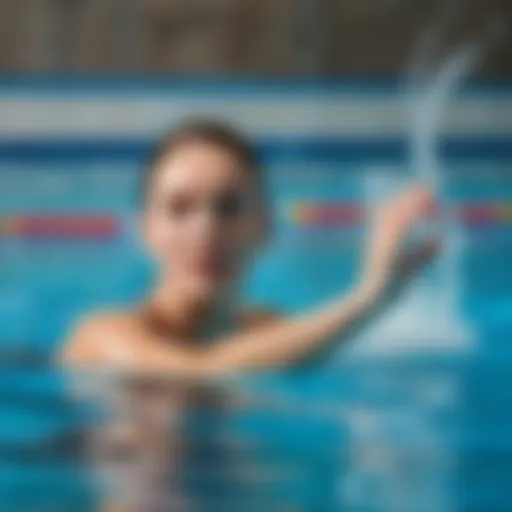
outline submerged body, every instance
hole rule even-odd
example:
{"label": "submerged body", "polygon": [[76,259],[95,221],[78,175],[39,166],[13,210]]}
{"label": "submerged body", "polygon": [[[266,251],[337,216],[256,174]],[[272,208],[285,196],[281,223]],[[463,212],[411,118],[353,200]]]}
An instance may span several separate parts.
{"label": "submerged body", "polygon": [[[248,405],[238,392],[232,392],[209,379],[196,378],[181,372],[153,371],[143,361],[152,357],[151,348],[144,340],[159,337],[160,348],[168,348],[170,353],[185,347],[206,347],[207,341],[199,338],[176,341],[179,329],[163,319],[157,319],[154,312],[145,306],[133,310],[104,313],[88,320],[75,336],[63,354],[65,364],[85,369],[85,383],[79,391],[88,393],[106,411],[107,419],[92,435],[92,457],[102,484],[107,484],[105,512],[156,512],[205,510],[205,499],[191,483],[197,470],[210,473],[202,479],[202,485],[215,489],[216,500],[230,497],[224,486],[237,481],[236,465],[240,465],[240,459],[224,440],[216,439],[218,429],[224,420],[238,409]],[[248,311],[241,315],[237,322],[223,327],[217,326],[218,332],[242,332],[269,325],[277,321],[276,315],[261,311]],[[193,430],[206,424],[208,431],[200,436],[192,434]],[[88,378],[97,379],[95,390],[91,392],[87,382]],[[218,510],[237,510],[224,506]]]}
{"label": "submerged body", "polygon": [[[122,414],[123,420],[102,433],[139,450],[142,474],[121,477],[125,489],[135,477],[141,491],[131,500],[119,493],[113,499],[128,512],[176,510],[195,510],[184,490],[170,485],[168,477],[193,459],[188,443],[175,428],[198,397],[196,389],[224,376],[273,368],[293,366],[330,348],[349,336],[354,328],[373,315],[392,289],[396,291],[434,255],[436,244],[428,241],[402,252],[409,231],[428,214],[432,205],[431,194],[423,187],[414,187],[381,210],[371,234],[360,278],[349,292],[312,312],[288,319],[263,311],[242,311],[238,303],[236,289],[245,266],[268,235],[268,222],[255,162],[249,147],[237,134],[221,126],[209,123],[182,130],[167,138],[156,156],[148,178],[142,222],[145,245],[160,266],[159,284],[146,302],[137,310],[97,315],[82,322],[64,349],[61,359],[70,368],[106,369],[120,373],[126,386],[121,394],[129,414]],[[232,401],[224,396],[217,405],[233,407]]]}

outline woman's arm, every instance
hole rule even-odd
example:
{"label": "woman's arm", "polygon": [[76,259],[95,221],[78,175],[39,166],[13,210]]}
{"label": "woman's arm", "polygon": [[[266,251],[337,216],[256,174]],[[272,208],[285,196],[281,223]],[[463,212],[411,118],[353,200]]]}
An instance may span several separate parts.
{"label": "woman's arm", "polygon": [[435,248],[431,243],[426,243],[403,255],[400,251],[407,235],[413,226],[423,219],[430,209],[432,201],[430,193],[425,189],[416,186],[383,208],[378,215],[371,235],[361,280],[351,293],[307,314],[212,341],[207,347],[191,348],[185,343],[169,343],[159,339],[143,328],[133,325],[125,330],[124,336],[114,324],[110,330],[101,325],[89,329],[96,332],[95,338],[102,336],[112,351],[115,340],[136,340],[130,347],[131,352],[124,353],[124,358],[115,358],[118,365],[138,371],[171,373],[185,377],[209,377],[263,368],[288,365],[325,348],[335,338],[339,341],[345,337],[357,323],[374,311],[395,284],[404,282],[432,256]]}

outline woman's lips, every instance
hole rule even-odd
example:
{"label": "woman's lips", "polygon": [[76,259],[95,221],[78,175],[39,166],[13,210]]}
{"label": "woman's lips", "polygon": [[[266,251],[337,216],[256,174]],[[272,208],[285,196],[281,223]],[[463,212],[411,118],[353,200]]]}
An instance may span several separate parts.
{"label": "woman's lips", "polygon": [[228,266],[225,261],[221,258],[216,256],[207,256],[199,259],[195,266],[196,271],[201,275],[208,278],[217,280],[226,277],[228,270]]}

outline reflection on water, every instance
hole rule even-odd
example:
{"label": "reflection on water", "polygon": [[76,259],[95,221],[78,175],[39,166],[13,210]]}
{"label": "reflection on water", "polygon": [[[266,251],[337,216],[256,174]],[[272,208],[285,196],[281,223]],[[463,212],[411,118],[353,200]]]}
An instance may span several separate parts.
{"label": "reflection on water", "polygon": [[[400,511],[485,510],[510,510],[512,502],[506,486],[512,475],[512,413],[509,380],[510,362],[505,360],[473,360],[444,356],[347,363],[335,371],[283,376],[268,375],[242,380],[232,380],[199,390],[147,383],[130,388],[128,399],[105,414],[94,407],[68,399],[62,376],[48,366],[11,368],[3,372],[0,381],[1,510],[26,511],[65,510],[94,510],[94,502],[110,485],[143,504],[142,489],[151,490],[153,510],[180,510],[169,506],[169,502],[187,504],[186,510],[370,510],[378,512]],[[137,396],[146,397],[138,405]],[[154,504],[160,499],[163,509]]]}

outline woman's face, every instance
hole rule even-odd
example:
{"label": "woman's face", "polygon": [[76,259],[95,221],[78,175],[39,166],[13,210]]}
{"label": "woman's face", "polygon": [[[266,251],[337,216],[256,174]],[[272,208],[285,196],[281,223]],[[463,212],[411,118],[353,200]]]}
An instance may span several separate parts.
{"label": "woman's face", "polygon": [[189,141],[181,144],[162,160],[154,172],[149,185],[148,198],[143,222],[145,239],[149,249],[167,275],[170,269],[173,279],[190,295],[200,300],[210,300],[233,284],[260,240],[264,226],[258,189],[250,170],[244,168],[233,154],[226,149],[212,143],[201,141]]}

